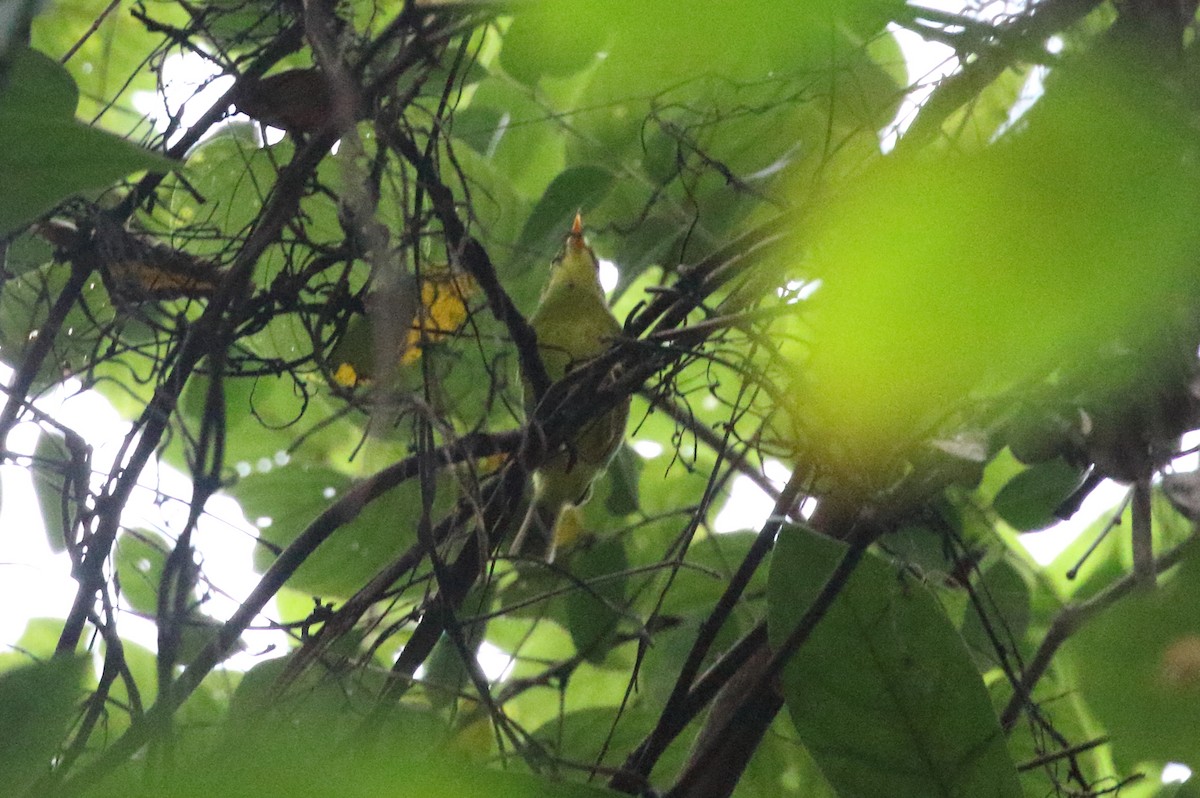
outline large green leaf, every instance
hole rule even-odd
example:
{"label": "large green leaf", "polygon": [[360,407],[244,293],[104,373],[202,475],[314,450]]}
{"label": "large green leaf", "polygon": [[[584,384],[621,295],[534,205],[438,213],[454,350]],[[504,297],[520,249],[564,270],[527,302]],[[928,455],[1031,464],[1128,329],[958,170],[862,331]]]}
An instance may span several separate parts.
{"label": "large green leaf", "polygon": [[23,795],[30,785],[49,770],[52,759],[57,752],[75,714],[80,696],[81,679],[85,669],[86,659],[57,658],[7,671],[0,678],[0,761],[0,793],[14,796]]}
{"label": "large green leaf", "polygon": [[[888,795],[897,798],[1014,798],[1022,793],[998,721],[981,679],[955,629],[926,588],[869,555],[859,565],[821,623],[783,671],[784,694],[799,735],[830,782],[842,796]],[[790,634],[846,551],[845,546],[797,527],[782,531],[773,559],[769,581],[769,633],[776,646]]]}
{"label": "large green leaf", "polygon": [[0,111],[31,111],[35,109],[45,116],[64,119],[73,119],[78,101],[78,89],[67,71],[47,55],[29,48],[16,48],[8,54],[7,71],[0,95]]}
{"label": "large green leaf", "polygon": [[[1200,210],[1194,165],[1186,150],[1192,137],[1175,101],[1150,79],[1138,80],[1135,70],[1114,86],[1117,69],[1099,74],[1081,73],[1073,91],[1044,96],[1019,131],[1001,145],[972,153],[887,159],[818,208],[807,226],[802,248],[825,283],[813,300],[811,343],[795,348],[797,362],[804,358],[804,385],[793,401],[804,410],[812,436],[841,451],[828,467],[854,469],[853,479],[864,480],[859,463],[874,464],[909,438],[920,437],[961,407],[966,396],[1001,392],[1030,379],[1039,380],[1066,364],[1089,378],[1100,396],[1145,388],[1145,360],[1129,357],[1144,370],[1106,367],[1113,351],[1151,339],[1176,318],[1171,307],[1194,286],[1193,253],[1198,237],[1189,220]],[[1155,252],[1154,268],[1134,268],[1151,249]]]}
{"label": "large green leaf", "polygon": [[13,112],[0,115],[0,169],[5,173],[8,187],[5,204],[0,209],[0,231],[10,232],[31,221],[65,198],[80,192],[99,189],[132,172],[148,169],[168,170],[174,166],[172,162],[115,136],[70,120],[47,118],[38,113]]}
{"label": "large green leaf", "polygon": [[[293,588],[322,596],[349,596],[394,556],[415,542],[417,522],[421,514],[420,492],[416,480],[410,480],[364,507],[354,520],[338,530],[304,562],[288,584]],[[342,498],[355,483],[347,476],[327,468],[294,464],[250,475],[233,486],[229,491],[241,504],[246,516],[260,527],[263,540],[278,548],[286,547],[330,504]],[[254,556],[255,567],[262,572],[269,567],[276,557],[271,547],[259,546]]]}
{"label": "large green leaf", "polygon": [[98,189],[132,172],[145,169],[167,170],[174,166],[173,162],[111,134],[79,123],[74,118],[76,89],[67,71],[43,55],[24,50],[14,59],[13,78],[19,88],[7,89],[0,93],[0,172],[6,176],[6,200],[0,207],[0,234],[14,231],[73,194]]}
{"label": "large green leaf", "polygon": [[[619,798],[620,794],[596,786],[568,782],[541,775],[483,767],[457,751],[437,744],[440,718],[414,708],[397,708],[362,734],[362,715],[347,713],[348,700],[342,685],[328,680],[317,701],[291,719],[281,712],[279,699],[265,709],[260,702],[252,715],[239,713],[217,728],[216,744],[210,750],[194,752],[151,783],[124,772],[88,790],[92,798],[196,798],[247,796],[258,798],[326,798],[332,794],[345,798],[376,798],[387,795],[420,796],[424,798],[459,798],[484,795],[494,798]],[[297,756],[320,750],[319,773],[297,761]],[[265,677],[279,669],[263,666]],[[347,733],[359,727],[358,737]]]}
{"label": "large green leaf", "polygon": [[[525,7],[515,18],[505,34],[499,62],[511,76],[524,83],[534,85],[542,76],[562,77],[581,70],[598,59],[606,38],[604,27],[596,24],[559,25],[559,10],[552,4],[541,4]],[[576,12],[587,13],[585,8]]]}
{"label": "large green leaf", "polygon": [[509,183],[506,189],[531,199],[539,196],[554,177],[565,168],[563,136],[553,123],[554,110],[537,101],[520,87],[496,78],[480,84],[471,101],[471,108],[499,110],[500,116],[486,153],[488,164]]}
{"label": "large green leaf", "polygon": [[532,210],[518,240],[517,251],[525,255],[529,264],[548,262],[561,245],[570,228],[572,216],[579,211],[585,214],[601,200],[613,184],[614,176],[610,170],[598,166],[586,165],[569,168],[555,177]]}
{"label": "large green leaf", "polygon": [[1112,737],[1113,752],[1122,768],[1130,769],[1141,761],[1177,761],[1200,769],[1200,559],[1194,553],[1157,591],[1136,593],[1125,598],[1088,624],[1068,642],[1066,650],[1076,665],[1080,690],[1090,709]]}

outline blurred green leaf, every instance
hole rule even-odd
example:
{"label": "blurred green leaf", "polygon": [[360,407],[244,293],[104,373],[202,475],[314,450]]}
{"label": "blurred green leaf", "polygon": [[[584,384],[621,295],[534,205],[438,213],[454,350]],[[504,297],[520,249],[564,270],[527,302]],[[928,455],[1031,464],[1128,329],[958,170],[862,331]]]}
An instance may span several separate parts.
{"label": "blurred green leaf", "polygon": [[[959,407],[966,397],[986,395],[1046,377],[1066,362],[1074,374],[1091,377],[1098,396],[1132,390],[1148,376],[1102,368],[1104,354],[1160,334],[1180,316],[1173,309],[1192,284],[1191,258],[1197,234],[1187,221],[1200,212],[1185,120],[1154,82],[1139,90],[1135,73],[1117,82],[1106,72],[1084,76],[1067,91],[1048,92],[1021,128],[1001,144],[973,154],[890,158],[821,204],[795,260],[807,262],[825,283],[810,303],[811,341],[790,351],[803,370],[793,398],[834,474],[865,461],[877,469]],[[1150,250],[1156,251],[1153,268],[1139,267]]]}
{"label": "blurred green leaf", "polygon": [[0,232],[12,232],[50,209],[60,201],[78,193],[99,189],[132,172],[143,170],[168,170],[176,166],[173,162],[115,136],[70,120],[49,118],[22,110],[0,115],[0,166],[13,186],[0,213]]}
{"label": "blurred green leaf", "polygon": [[7,71],[0,95],[0,113],[38,111],[46,117],[73,120],[79,96],[78,89],[67,71],[53,59],[43,53],[26,47],[12,49],[7,55]]}
{"label": "blurred green leaf", "polygon": [[[924,587],[869,555],[863,559],[823,620],[783,671],[784,695],[798,733],[825,775],[840,794],[928,797],[1021,796],[1016,771],[981,679],[956,631]],[[845,552],[846,546],[797,527],[782,531],[772,561],[769,585],[769,634],[776,646],[789,635]]]}
{"label": "blurred green leaf", "polygon": [[970,102],[948,117],[942,126],[943,132],[956,148],[975,149],[986,147],[1009,122],[1011,112],[1029,78],[1028,70],[1018,67],[1005,70]]}
{"label": "blurred green leaf", "polygon": [[[155,70],[145,69],[144,57],[162,43],[161,34],[152,31],[132,15],[130,6],[111,7],[109,0],[74,0],[54,3],[35,18],[32,27],[32,46],[57,61],[74,48],[74,53],[66,65],[74,81],[80,87],[80,103],[76,113],[80,118],[90,120],[100,117],[100,125],[124,132],[135,109],[132,98],[139,91],[154,92],[157,86]],[[155,6],[151,15],[159,24],[186,27],[190,16],[180,5],[162,3]]]}
{"label": "blurred green leaf", "polygon": [[[459,753],[432,744],[440,720],[403,706],[372,725],[373,745],[350,733],[353,718],[327,707],[289,719],[285,713],[261,711],[257,717],[239,716],[219,727],[219,742],[210,749],[183,759],[152,786],[121,773],[86,793],[93,798],[200,798],[250,796],[257,798],[326,798],[333,784],[341,798],[375,798],[396,793],[399,784],[403,794],[433,798],[461,798],[468,795],[486,795],[492,798],[598,798],[621,795],[595,786],[555,780],[545,776],[482,767]],[[296,766],[318,749],[321,753],[320,777],[315,778],[311,768]]]}
{"label": "blurred green leaf", "polygon": [[525,7],[516,15],[504,36],[499,62],[509,75],[526,84],[533,85],[543,76],[561,77],[578,71],[597,60],[606,37],[602,26],[586,21],[589,9],[581,6],[575,9],[575,24],[562,24],[561,10],[550,3]]}
{"label": "blurred green leaf", "polygon": [[147,169],[169,170],[175,166],[174,162],[113,135],[75,121],[74,115],[78,92],[67,71],[45,55],[29,49],[21,49],[13,60],[7,86],[0,94],[0,169],[5,175],[9,189],[0,212],[0,234],[9,233],[30,222],[62,200],[77,193],[99,189],[132,172]]}
{"label": "blurred green leaf", "polygon": [[61,619],[35,617],[28,620],[22,633],[10,651],[0,651],[0,673],[45,659],[49,659],[54,655],[62,629],[63,623]]}
{"label": "blurred green leaf", "polygon": [[1193,554],[1156,591],[1131,594],[1104,611],[1068,641],[1066,650],[1077,667],[1079,687],[1090,710],[1112,737],[1113,752],[1124,770],[1143,760],[1174,761],[1200,768],[1200,559]]}
{"label": "blurred green leaf", "polygon": [[455,112],[452,119],[451,135],[464,142],[479,154],[487,156],[488,151],[499,135],[503,116],[499,110],[492,108],[469,106]]}
{"label": "blurred green leaf", "polygon": [[35,467],[32,472],[34,490],[51,550],[55,552],[63,552],[66,548],[64,536],[70,506],[63,504],[68,501],[65,472],[71,461],[71,456],[62,437],[54,430],[43,430],[39,435],[34,450]]}
{"label": "blurred green leaf", "polygon": [[15,796],[22,795],[40,777],[48,773],[53,757],[57,754],[77,711],[81,696],[81,682],[87,662],[84,658],[57,657],[49,660],[0,673],[0,727],[5,731],[0,736],[0,792]]}
{"label": "blurred green leaf", "polygon": [[487,161],[498,177],[503,179],[509,191],[530,199],[540,196],[553,178],[565,169],[563,138],[551,122],[555,114],[552,109],[540,103],[521,87],[497,80],[488,80],[480,84],[474,94],[470,108],[497,109],[501,115],[494,139],[485,153]]}

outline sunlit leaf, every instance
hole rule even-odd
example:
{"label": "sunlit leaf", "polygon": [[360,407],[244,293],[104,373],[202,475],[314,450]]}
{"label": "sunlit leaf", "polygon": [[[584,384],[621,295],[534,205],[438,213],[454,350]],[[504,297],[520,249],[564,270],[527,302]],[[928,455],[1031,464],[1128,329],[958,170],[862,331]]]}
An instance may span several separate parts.
{"label": "sunlit leaf", "polygon": [[[880,165],[823,204],[806,236],[802,258],[825,283],[811,304],[812,348],[794,356],[804,363],[795,399],[834,470],[868,460],[878,469],[890,452],[902,451],[910,438],[924,436],[968,398],[1048,375],[1063,362],[1090,375],[1099,394],[1136,390],[1140,377],[1108,368],[1084,371],[1115,346],[1138,346],[1157,329],[1147,319],[1169,324],[1174,315],[1163,311],[1188,285],[1192,234],[1176,235],[1200,208],[1180,120],[1157,92],[1090,83],[1061,97],[1045,96],[1046,110],[1004,144],[976,154],[899,158]],[[1156,252],[1153,267],[1139,267],[1150,249]],[[1117,117],[1103,109],[1124,108]]]}

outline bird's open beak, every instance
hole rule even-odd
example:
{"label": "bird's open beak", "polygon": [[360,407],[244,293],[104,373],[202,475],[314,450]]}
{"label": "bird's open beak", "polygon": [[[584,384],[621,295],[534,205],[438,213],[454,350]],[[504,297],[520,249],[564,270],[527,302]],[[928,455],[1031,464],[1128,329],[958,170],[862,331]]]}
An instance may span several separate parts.
{"label": "bird's open beak", "polygon": [[567,240],[567,246],[569,250],[577,252],[586,248],[586,243],[584,238],[581,214],[577,213]]}

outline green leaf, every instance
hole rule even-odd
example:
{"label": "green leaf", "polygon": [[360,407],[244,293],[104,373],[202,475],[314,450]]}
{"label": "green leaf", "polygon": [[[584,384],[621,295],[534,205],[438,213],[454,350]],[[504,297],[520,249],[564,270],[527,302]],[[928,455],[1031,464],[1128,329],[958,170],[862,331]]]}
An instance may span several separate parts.
{"label": "green leaf", "polygon": [[48,773],[52,759],[63,743],[81,697],[80,688],[87,660],[83,658],[64,658],[60,657],[5,672],[0,678],[0,741],[0,793],[13,796],[22,795],[43,774]]}
{"label": "green leaf", "polygon": [[38,503],[50,548],[57,553],[65,551],[66,516],[64,503],[66,489],[64,472],[70,462],[71,457],[62,437],[54,431],[43,431],[39,436],[34,449],[34,460],[35,466],[32,470],[33,487]]}
{"label": "green leaf", "polygon": [[47,117],[39,112],[14,111],[0,114],[0,171],[5,175],[8,188],[5,202],[0,208],[0,233],[11,232],[31,221],[64,199],[78,193],[99,189],[132,172],[150,169],[165,171],[174,167],[175,163],[116,136],[81,124],[73,120]]}
{"label": "green leaf", "polygon": [[531,212],[518,240],[517,251],[525,254],[529,264],[548,262],[561,245],[571,226],[571,220],[576,212],[582,212],[587,223],[586,213],[602,200],[614,183],[614,174],[603,167],[585,165],[568,168],[555,177]]}
{"label": "green leaf", "polygon": [[[360,432],[349,419],[337,417],[328,397],[307,395],[288,374],[224,379],[225,406],[227,417],[225,453],[226,466],[267,468],[282,459],[281,453],[287,452],[292,460],[324,461],[329,452],[360,436]],[[209,382],[205,375],[193,375],[185,387],[180,400],[180,417],[193,433],[176,436],[168,442],[165,452],[167,461],[183,469],[188,461],[185,448],[202,422]]]}
{"label": "green leaf", "polygon": [[[870,555],[864,558],[825,617],[783,672],[784,695],[799,736],[839,795],[886,795],[898,798],[1021,796],[1019,782],[988,694],[960,638],[927,589]],[[777,542],[768,584],[770,637],[774,646],[783,643],[847,550],[844,545],[798,528],[787,528]]]}
{"label": "green leaf", "polygon": [[80,124],[73,118],[79,94],[68,72],[46,55],[24,48],[15,54],[5,90],[0,95],[0,172],[6,176],[7,193],[0,211],[0,234],[12,232],[75,193],[99,189],[130,173],[145,169],[169,170],[177,164],[109,133]]}
{"label": "green leaf", "polygon": [[[68,280],[70,268],[63,263],[47,263],[6,282],[0,296],[0,360],[14,367],[23,361],[37,336],[32,334],[45,323],[51,307]],[[47,357],[40,365],[31,391],[35,395],[63,379],[64,373],[75,373],[84,367],[95,353],[98,329],[112,321],[113,311],[100,280],[96,278],[82,290],[88,310],[81,309],[79,302],[69,311]]]}
{"label": "green leaf", "polygon": [[63,119],[73,119],[78,101],[78,89],[66,69],[45,54],[29,48],[17,48],[9,54],[8,70],[0,94],[0,114],[39,111],[43,116]]}
{"label": "green leaf", "polygon": [[733,794],[733,798],[783,798],[788,795],[797,798],[839,798],[838,794],[828,782],[810,754],[796,738],[794,729],[786,717],[777,717],[755,751]]}
{"label": "green leaf", "polygon": [[[293,701],[278,697],[265,709],[257,699],[254,713],[239,712],[217,727],[214,748],[181,759],[167,777],[151,783],[127,771],[88,792],[94,798],[209,798],[213,796],[254,796],[258,798],[324,798],[334,793],[341,798],[372,798],[396,794],[436,798],[488,797],[493,798],[620,798],[621,794],[590,785],[571,783],[545,776],[484,767],[443,743],[446,721],[432,713],[407,706],[394,708],[370,727],[370,744],[363,745],[363,717],[377,691],[322,673],[308,680],[306,693],[316,693],[316,701]],[[246,677],[262,684],[280,671],[280,659],[259,666]],[[309,767],[297,767],[297,753],[321,750],[319,777]],[[360,707],[363,715],[347,710]]]}
{"label": "green leaf", "polygon": [[228,50],[241,51],[255,41],[266,41],[280,34],[293,15],[266,0],[206,0],[204,7],[206,18],[212,21],[205,25],[204,34],[216,44],[222,53]]}
{"label": "green leaf", "polygon": [[1200,559],[1195,552],[1155,592],[1129,595],[1100,615],[1069,640],[1065,649],[1077,667],[1079,689],[1095,717],[1111,735],[1114,755],[1122,768],[1129,768],[1141,761],[1175,761],[1200,769]]}
{"label": "green leaf", "polygon": [[598,663],[604,660],[625,611],[628,577],[623,573],[629,565],[621,538],[610,538],[592,541],[573,553],[570,560],[570,571],[578,582],[566,600],[566,624],[577,650],[593,662]]}
{"label": "green leaf", "polygon": [[[358,516],[337,531],[304,562],[289,582],[290,587],[320,596],[349,596],[376,573],[386,562],[415,542],[416,523],[421,514],[420,492],[415,480],[409,480],[363,508]],[[260,546],[255,550],[254,565],[262,573],[275,559],[275,550],[287,546],[330,504],[342,498],[355,484],[349,477],[327,468],[293,464],[243,478],[228,491],[240,502],[246,517],[260,526],[262,539],[275,547]]]}
{"label": "green leaf", "polygon": [[501,112],[493,108],[471,106],[455,112],[452,117],[450,132],[456,138],[464,142],[479,154],[486,155],[490,147],[497,139],[503,116]]}
{"label": "green leaf", "polygon": [[604,44],[605,35],[603,26],[588,23],[560,25],[559,9],[552,4],[539,4],[522,7],[505,34],[499,64],[515,79],[532,86],[543,76],[562,77],[575,73],[595,62]]}
{"label": "green leaf", "polygon": [[550,719],[532,732],[533,737],[559,756],[567,760],[594,761],[601,751],[605,752],[603,764],[613,767],[619,767],[623,758],[618,752],[632,750],[656,720],[650,708],[635,701],[614,728],[614,715],[610,707],[591,707],[559,715]]}
{"label": "green leaf", "polygon": [[140,529],[127,531],[118,538],[116,549],[116,567],[123,597],[133,609],[151,617],[158,616],[158,594],[166,560],[170,547],[166,540],[156,532]]}
{"label": "green leaf", "polygon": [[[751,532],[735,532],[707,537],[693,542],[686,552],[685,565],[675,575],[671,589],[664,597],[661,612],[699,623],[706,618],[727,587],[728,581],[754,544],[758,534]],[[718,633],[716,646],[727,646],[749,629],[750,619],[739,613],[734,613]],[[748,597],[762,596],[766,587],[768,568],[759,567],[745,590]],[[669,538],[645,556],[646,562],[657,562],[662,550],[670,542]],[[679,524],[673,521],[665,526],[677,537]],[[756,606],[743,602],[747,608]]]}
{"label": "green leaf", "polygon": [[644,465],[642,458],[631,448],[625,445],[618,450],[600,482],[598,493],[604,496],[603,507],[611,516],[620,517],[636,512],[639,507],[639,484]]}
{"label": "green leaf", "polygon": [[942,131],[954,144],[955,148],[974,149],[982,148],[991,143],[998,132],[1008,123],[1011,111],[1027,82],[1029,75],[1025,68],[1010,68],[1004,70],[997,78],[954,113],[950,115],[942,125]]}
{"label": "green leaf", "polygon": [[1053,511],[1081,485],[1086,475],[1086,469],[1072,465],[1060,458],[1056,458],[1035,465],[1019,473],[1003,486],[993,501],[993,508],[1002,519],[1018,531],[1031,531],[1044,528],[1058,521]]}
{"label": "green leaf", "polygon": [[[999,642],[1007,649],[1022,642],[1032,614],[1030,588],[1021,572],[1009,557],[1003,557],[985,569],[974,588],[979,597],[988,621]],[[978,609],[972,602],[967,607],[962,630],[962,635],[967,645],[986,667],[997,666],[995,645],[989,637]]]}
{"label": "green leaf", "polygon": [[54,618],[30,618],[26,624],[23,632],[11,650],[0,651],[0,673],[44,659],[50,659],[54,654],[62,631],[63,620]]}
{"label": "green leaf", "polygon": [[[444,633],[435,645],[424,665],[424,676],[421,682],[433,707],[440,709],[453,705],[465,691],[474,692],[467,663],[463,659],[460,650],[448,633]],[[485,623],[475,623],[463,628],[466,650],[472,658],[477,655],[479,644],[486,627]]]}
{"label": "green leaf", "polygon": [[486,153],[487,161],[506,184],[502,190],[531,198],[539,196],[553,178],[565,168],[563,135],[551,122],[555,112],[534,99],[520,86],[507,81],[494,79],[481,82],[471,101],[471,107],[497,109],[501,114],[501,122]]}
{"label": "green leaf", "polygon": [[11,275],[18,276],[42,266],[53,259],[53,248],[47,241],[38,235],[27,234],[17,236],[12,239],[6,257],[5,268]]}

